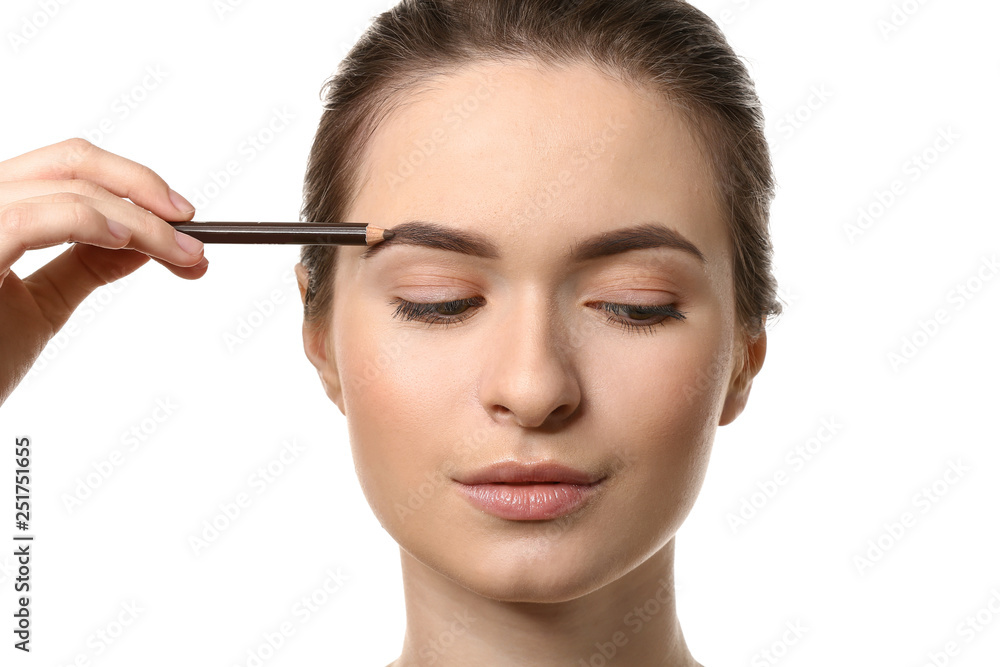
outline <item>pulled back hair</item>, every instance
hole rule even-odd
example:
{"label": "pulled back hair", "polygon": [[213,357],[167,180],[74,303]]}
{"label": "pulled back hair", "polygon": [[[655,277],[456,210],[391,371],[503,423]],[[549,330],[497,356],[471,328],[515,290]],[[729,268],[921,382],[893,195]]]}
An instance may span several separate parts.
{"label": "pulled back hair", "polygon": [[[706,146],[717,185],[716,198],[727,218],[732,249],[737,322],[752,340],[763,331],[768,317],[781,313],[771,259],[773,251],[768,230],[770,204],[774,196],[774,180],[761,107],[751,76],[712,19],[683,0],[405,0],[377,17],[322,88],[324,109],[309,156],[304,184],[301,220],[342,222],[357,196],[369,140],[384,119],[428,78],[481,62],[533,61],[552,65],[586,63],[619,80],[660,94],[684,115]],[[332,305],[338,246],[305,246],[300,260],[309,273],[304,314],[307,323],[321,326],[328,319]]]}

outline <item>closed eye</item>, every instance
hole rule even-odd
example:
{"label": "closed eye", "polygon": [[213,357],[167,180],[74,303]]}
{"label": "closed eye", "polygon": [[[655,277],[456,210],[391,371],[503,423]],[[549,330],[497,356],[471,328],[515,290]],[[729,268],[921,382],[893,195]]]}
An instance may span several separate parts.
{"label": "closed eye", "polygon": [[[398,298],[390,301],[388,305],[397,305],[392,317],[406,321],[418,321],[444,327],[464,321],[474,315],[476,310],[485,305],[485,299],[481,297],[468,298],[443,302],[425,303],[413,302]],[[594,302],[603,310],[609,313],[608,322],[634,333],[653,333],[653,327],[666,324],[673,320],[686,320],[686,314],[672,305],[645,305],[604,302]]]}

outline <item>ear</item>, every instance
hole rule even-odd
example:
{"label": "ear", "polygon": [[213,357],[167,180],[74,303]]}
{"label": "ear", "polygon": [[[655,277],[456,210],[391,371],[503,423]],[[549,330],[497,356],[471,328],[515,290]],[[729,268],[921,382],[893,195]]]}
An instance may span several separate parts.
{"label": "ear", "polygon": [[720,427],[732,422],[741,414],[747,403],[753,380],[762,367],[766,353],[766,333],[762,331],[754,340],[746,336],[740,336],[740,341],[737,353],[742,360],[734,371],[726,397],[719,423]]}
{"label": "ear", "polygon": [[[326,394],[338,407],[342,413],[346,415],[344,407],[342,389],[334,355],[328,354],[327,339],[328,326],[319,326],[304,320],[302,332],[305,354],[311,363],[316,367],[321,383]],[[304,306],[309,282],[309,272],[300,262],[294,266],[301,299]]]}

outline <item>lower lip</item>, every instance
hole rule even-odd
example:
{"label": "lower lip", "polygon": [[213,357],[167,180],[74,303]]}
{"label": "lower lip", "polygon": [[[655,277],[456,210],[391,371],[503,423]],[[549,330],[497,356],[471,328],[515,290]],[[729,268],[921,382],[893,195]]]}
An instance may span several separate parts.
{"label": "lower lip", "polygon": [[546,520],[564,516],[582,507],[596,492],[600,482],[588,485],[561,483],[514,484],[492,483],[469,485],[458,483],[459,489],[474,506],[487,513],[507,520]]}

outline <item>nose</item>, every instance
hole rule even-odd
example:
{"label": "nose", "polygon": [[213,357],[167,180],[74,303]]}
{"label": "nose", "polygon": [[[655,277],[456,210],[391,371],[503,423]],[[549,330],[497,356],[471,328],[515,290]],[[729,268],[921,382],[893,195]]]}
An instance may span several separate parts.
{"label": "nose", "polygon": [[480,386],[480,399],[484,408],[497,421],[510,421],[526,428],[557,428],[564,425],[577,412],[581,402],[581,386],[565,322],[559,319],[558,309],[547,303],[542,295],[513,299],[510,306],[496,313],[495,329]]}

